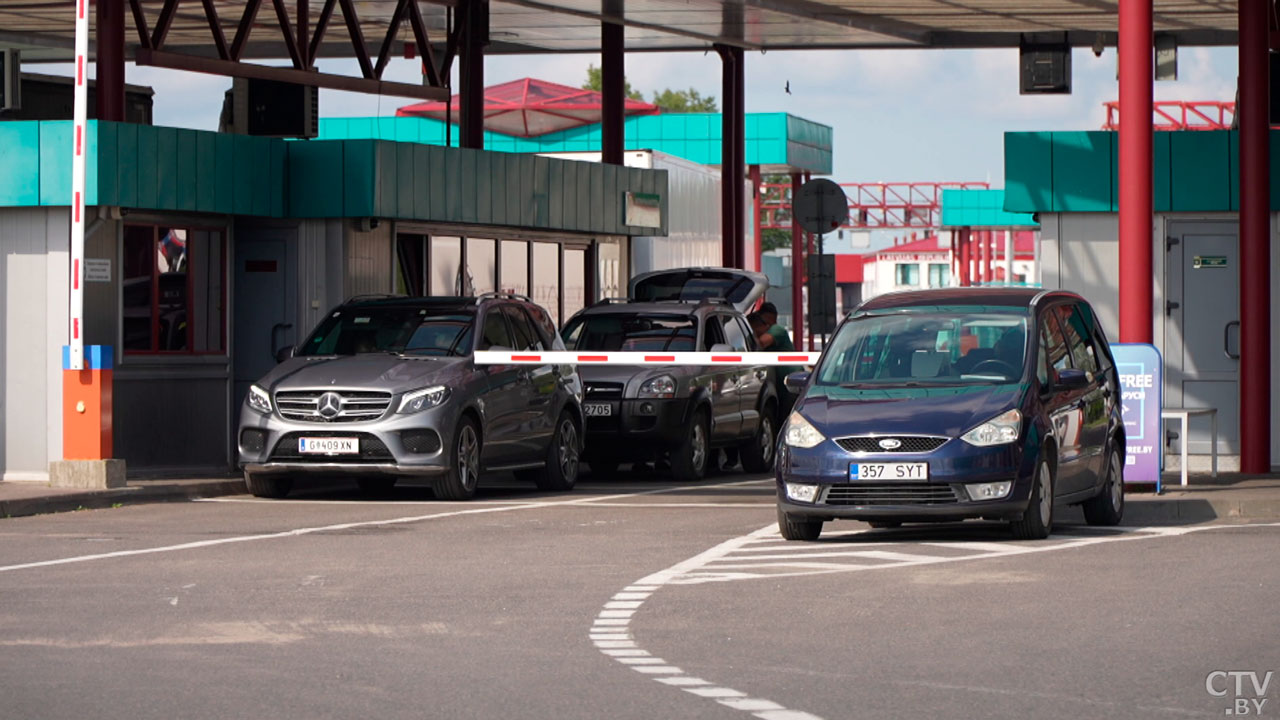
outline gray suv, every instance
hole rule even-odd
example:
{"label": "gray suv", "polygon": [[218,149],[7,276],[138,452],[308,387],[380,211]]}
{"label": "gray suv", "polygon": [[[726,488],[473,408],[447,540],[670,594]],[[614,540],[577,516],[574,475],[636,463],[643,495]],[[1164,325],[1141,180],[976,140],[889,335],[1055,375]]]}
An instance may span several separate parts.
{"label": "gray suv", "polygon": [[291,356],[251,387],[243,404],[238,437],[239,459],[249,491],[260,497],[284,497],[296,481],[325,476],[353,477],[364,490],[390,489],[400,477],[429,478],[437,498],[463,501],[474,496],[481,472],[508,470],[546,490],[570,490],[577,480],[582,434],[582,381],[570,365],[475,366],[472,357],[475,350],[543,351],[564,348],[546,311],[522,296],[489,294],[474,298],[357,297],[332,310]]}
{"label": "gray suv", "polygon": [[[607,365],[580,365],[586,392],[583,408],[586,419],[587,461],[593,472],[608,476],[623,462],[667,461],[676,479],[689,481],[703,478],[720,448],[740,455],[744,470],[763,473],[773,467],[777,423],[777,391],[769,367],[738,365],[690,366],[623,366]],[[768,278],[758,273],[718,268],[695,268],[649,272],[632,279],[628,300],[605,300],[576,314],[563,326],[562,337],[570,351],[632,351],[662,353],[675,351],[744,352],[759,350],[743,313],[765,293]]]}

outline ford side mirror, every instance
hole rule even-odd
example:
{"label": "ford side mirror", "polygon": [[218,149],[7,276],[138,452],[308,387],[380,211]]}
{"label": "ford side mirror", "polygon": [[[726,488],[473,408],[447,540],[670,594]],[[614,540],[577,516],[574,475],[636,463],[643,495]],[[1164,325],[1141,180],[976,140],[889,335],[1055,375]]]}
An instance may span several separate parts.
{"label": "ford side mirror", "polygon": [[711,346],[709,352],[716,353],[729,353],[736,352],[730,345],[723,343],[716,343]]}
{"label": "ford side mirror", "polygon": [[802,391],[810,379],[811,373],[807,371],[797,371],[787,375],[784,380],[784,384],[788,391],[798,394]]}
{"label": "ford side mirror", "polygon": [[1057,371],[1054,383],[1055,387],[1067,390],[1072,390],[1083,389],[1088,386],[1090,381],[1086,372],[1078,369],[1064,369]]}

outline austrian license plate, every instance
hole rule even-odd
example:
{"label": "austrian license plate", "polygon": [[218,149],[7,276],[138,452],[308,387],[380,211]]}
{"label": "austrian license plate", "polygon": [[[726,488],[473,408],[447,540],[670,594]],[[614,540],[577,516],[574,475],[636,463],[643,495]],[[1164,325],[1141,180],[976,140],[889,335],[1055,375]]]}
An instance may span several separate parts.
{"label": "austrian license plate", "polygon": [[341,437],[300,437],[299,442],[299,452],[303,454],[341,455],[359,454],[359,438],[351,437],[347,438]]}
{"label": "austrian license plate", "polygon": [[849,479],[858,481],[879,480],[905,481],[910,480],[926,480],[928,476],[928,466],[926,462],[915,462],[911,463],[850,463]]}
{"label": "austrian license plate", "polygon": [[588,417],[606,417],[613,415],[613,406],[609,403],[586,403],[584,406],[584,414]]}

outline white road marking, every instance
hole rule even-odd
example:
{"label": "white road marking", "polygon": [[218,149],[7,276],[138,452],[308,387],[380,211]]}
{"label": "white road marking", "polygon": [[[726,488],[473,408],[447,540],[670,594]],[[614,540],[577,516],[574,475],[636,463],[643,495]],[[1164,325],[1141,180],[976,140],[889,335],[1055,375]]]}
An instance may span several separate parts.
{"label": "white road marking", "polygon": [[[360,521],[294,529],[279,532],[221,538],[162,546],[67,557],[58,559],[0,566],[0,572],[6,572],[145,555],[200,549],[238,543],[294,538],[314,534],[368,527],[401,525],[459,516],[536,509],[570,507],[586,505],[624,497],[633,497],[685,491],[694,489],[703,490],[722,487],[732,487],[761,482],[757,480],[732,482],[691,487],[659,488],[618,495],[591,496],[558,501],[524,502],[513,504],[488,504],[478,508],[474,502],[466,509],[378,520]],[[200,502],[218,502],[235,500],[228,498],[201,499]],[[284,505],[278,499],[271,503]]]}
{"label": "white road marking", "polygon": [[[826,552],[802,552],[813,545],[796,544],[797,552],[786,561],[776,562],[750,551],[762,549],[758,545],[777,541],[777,526],[772,524],[747,535],[728,540],[669,568],[645,577],[615,595],[598,614],[588,635],[601,652],[635,671],[647,674],[659,667],[637,663],[647,658],[661,664],[662,677],[653,677],[658,682],[716,702],[728,708],[750,713],[762,720],[823,720],[818,716],[802,711],[789,709],[771,700],[750,697],[744,692],[684,674],[679,668],[657,658],[615,656],[619,652],[643,652],[630,629],[631,618],[622,619],[611,616],[610,606],[626,595],[645,594],[635,611],[641,609],[646,596],[663,586],[873,570],[962,562],[1082,547],[1103,543],[1177,536],[1201,531],[1247,527],[1280,527],[1280,522],[1248,525],[1217,525],[1171,528],[1127,528],[1063,542],[1035,544],[1022,543],[1006,545],[998,543],[966,542],[952,543],[903,541],[901,545],[938,547],[972,551],[967,555],[941,556],[888,551]],[[886,561],[878,564],[859,564],[806,562],[806,558],[829,555],[852,556]],[[779,567],[807,567],[803,572],[764,573],[724,572],[727,568],[770,568]],[[626,642],[626,646],[611,643]]]}

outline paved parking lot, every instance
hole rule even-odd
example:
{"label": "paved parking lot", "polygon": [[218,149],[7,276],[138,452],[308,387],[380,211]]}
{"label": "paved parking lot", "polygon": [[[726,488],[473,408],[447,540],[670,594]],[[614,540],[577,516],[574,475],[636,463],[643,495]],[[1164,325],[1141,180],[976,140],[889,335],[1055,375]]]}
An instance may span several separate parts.
{"label": "paved parking lot", "polygon": [[1045,542],[1014,542],[1003,527],[982,524],[873,531],[858,523],[833,523],[818,544],[785,543],[776,534],[771,482],[762,476],[722,475],[694,486],[626,473],[609,482],[587,478],[573,494],[543,494],[513,483],[488,485],[475,503],[438,503],[425,488],[400,488],[372,498],[338,487],[279,502],[239,497],[9,519],[0,524],[0,659],[4,717],[518,717],[541,718],[763,717],[772,720],[859,717],[1220,717],[1236,698],[1206,693],[1205,676],[1214,671],[1269,671],[1280,667],[1273,606],[1275,525],[1178,525],[1098,530],[1070,521]]}

